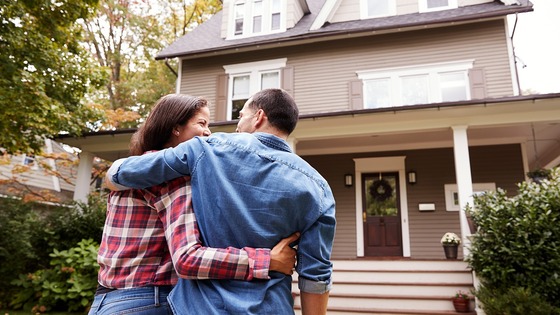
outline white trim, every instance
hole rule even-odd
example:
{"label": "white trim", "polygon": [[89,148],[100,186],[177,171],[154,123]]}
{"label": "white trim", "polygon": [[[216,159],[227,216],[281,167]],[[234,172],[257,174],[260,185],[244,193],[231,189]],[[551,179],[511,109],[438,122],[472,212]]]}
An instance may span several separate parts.
{"label": "white trim", "polygon": [[183,59],[178,57],[178,65],[177,74],[178,74],[176,82],[176,93],[179,94],[181,93],[182,72],[182,70]]}
{"label": "white trim", "polygon": [[459,8],[458,7],[458,5],[457,0],[448,0],[448,4],[449,5],[440,7],[432,8],[428,8],[427,3],[428,0],[419,0],[419,13],[431,12],[438,11],[453,9]]}
{"label": "white trim", "polygon": [[329,17],[333,12],[334,8],[338,7],[339,4],[341,0],[327,0],[321,9],[321,10],[312,24],[310,28],[310,31],[318,30],[322,28],[322,27],[326,22]]}
{"label": "white trim", "polygon": [[[446,207],[446,211],[460,211],[460,205],[455,203],[455,194],[458,194],[458,189],[457,184],[444,184],[445,197]],[[473,190],[473,194],[471,197],[481,192],[488,191],[496,191],[496,183],[472,183]]]}
{"label": "white trim", "polygon": [[260,71],[269,70],[274,70],[286,67],[287,58],[278,58],[280,59],[275,59],[253,62],[225,65],[223,67],[226,74],[236,74],[244,72]]}
{"label": "white trim", "polygon": [[[517,96],[521,95],[520,87],[517,85],[518,80],[517,76],[518,70],[514,56],[514,46],[511,37],[508,32],[509,28],[508,18],[507,16],[503,18],[506,26],[504,31],[506,39],[508,54],[508,64],[509,62],[511,80],[513,87],[514,95]],[[517,16],[511,15],[514,20]]]}
{"label": "white trim", "polygon": [[364,235],[362,215],[362,184],[360,180],[362,173],[381,172],[399,172],[399,188],[401,219],[401,229],[403,252],[403,257],[410,257],[410,235],[408,213],[407,192],[406,187],[405,156],[395,156],[391,157],[367,158],[354,159],[355,165],[355,179],[356,225],[357,257],[364,257]]}
{"label": "white trim", "polygon": [[[60,180],[57,176],[51,175],[52,180],[53,184],[53,190],[59,192],[61,191],[60,184]],[[45,139],[45,144],[47,153],[53,153],[53,149],[51,140],[49,139]],[[50,158],[49,157],[48,162],[52,170],[57,171],[55,159]]]}

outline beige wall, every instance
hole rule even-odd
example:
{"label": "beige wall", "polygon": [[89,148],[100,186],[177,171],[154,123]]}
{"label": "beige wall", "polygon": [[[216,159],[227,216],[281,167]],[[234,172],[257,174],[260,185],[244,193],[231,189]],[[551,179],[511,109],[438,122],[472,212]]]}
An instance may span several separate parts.
{"label": "beige wall", "polygon": [[[439,62],[474,59],[474,67],[483,69],[487,85],[487,97],[493,98],[513,95],[513,86],[509,63],[506,34],[504,30],[504,20],[496,20],[487,22],[442,28],[341,40],[337,42],[317,43],[288,48],[281,48],[224,56],[183,61],[181,93],[191,94],[208,97],[211,103],[215,103],[217,75],[225,73],[222,65],[265,60],[279,58],[287,58],[287,64],[294,68],[294,96],[300,108],[300,114],[307,114],[349,110],[349,82],[357,79],[356,71],[434,63]],[[211,112],[216,111],[211,106]]]}
{"label": "beige wall", "polygon": [[[407,184],[411,250],[411,258],[443,259],[444,255],[440,243],[441,236],[446,232],[460,233],[458,212],[446,211],[444,189],[444,184],[455,184],[455,175],[452,148],[420,150],[315,156],[304,156],[304,158],[324,176],[330,184],[334,194],[337,206],[337,228],[333,252],[333,257],[339,259],[355,258],[357,242],[356,235],[356,208],[354,187],[346,188],[343,184],[343,176],[347,173],[354,173],[354,158],[390,156],[405,156],[406,170],[414,169],[417,173],[417,184],[411,185]],[[470,147],[471,165],[474,183],[488,182],[495,182],[497,187],[505,189],[510,196],[515,195],[517,190],[516,183],[524,180],[520,145],[500,145]],[[418,203],[435,203],[436,210],[432,212],[418,212]]]}

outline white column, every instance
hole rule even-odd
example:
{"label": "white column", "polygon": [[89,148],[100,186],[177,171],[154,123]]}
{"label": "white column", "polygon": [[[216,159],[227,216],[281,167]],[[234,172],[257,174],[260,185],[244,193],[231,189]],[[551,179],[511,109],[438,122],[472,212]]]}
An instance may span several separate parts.
{"label": "white column", "polygon": [[286,141],[287,143],[291,148],[294,153],[296,153],[296,145],[298,141],[297,139],[292,137],[288,137],[288,139]]}
{"label": "white column", "polygon": [[91,177],[92,172],[94,155],[91,153],[86,151],[82,151],[79,155],[80,159],[77,175],[75,187],[74,195],[73,199],[77,201],[87,202],[87,198],[89,194]]}
{"label": "white column", "polygon": [[456,177],[460,209],[459,213],[460,225],[464,256],[468,255],[468,246],[470,241],[467,237],[471,235],[466,216],[465,208],[468,204],[472,206],[473,204],[473,192],[471,170],[468,143],[467,130],[468,126],[453,126],[454,153],[454,157]]}

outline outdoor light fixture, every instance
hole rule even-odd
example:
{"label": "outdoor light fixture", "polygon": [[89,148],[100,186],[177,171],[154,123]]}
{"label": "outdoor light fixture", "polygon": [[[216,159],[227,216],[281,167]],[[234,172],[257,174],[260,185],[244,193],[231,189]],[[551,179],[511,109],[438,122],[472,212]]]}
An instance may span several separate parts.
{"label": "outdoor light fixture", "polygon": [[344,183],[346,187],[351,187],[353,184],[353,175],[351,174],[345,174],[344,177]]}
{"label": "outdoor light fixture", "polygon": [[409,171],[407,175],[408,175],[408,183],[412,185],[416,184],[417,180],[417,175],[415,171]]}

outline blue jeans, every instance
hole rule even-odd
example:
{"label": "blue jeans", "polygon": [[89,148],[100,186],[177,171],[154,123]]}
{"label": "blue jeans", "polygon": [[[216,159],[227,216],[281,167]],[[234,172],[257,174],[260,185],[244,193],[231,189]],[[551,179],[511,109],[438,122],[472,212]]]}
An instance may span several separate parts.
{"label": "blue jeans", "polygon": [[172,311],[167,300],[167,296],[171,290],[171,286],[164,286],[162,287],[154,286],[142,287],[136,288],[115,290],[104,294],[98,294],[95,297],[88,315],[115,315],[124,314],[147,315],[171,315]]}

